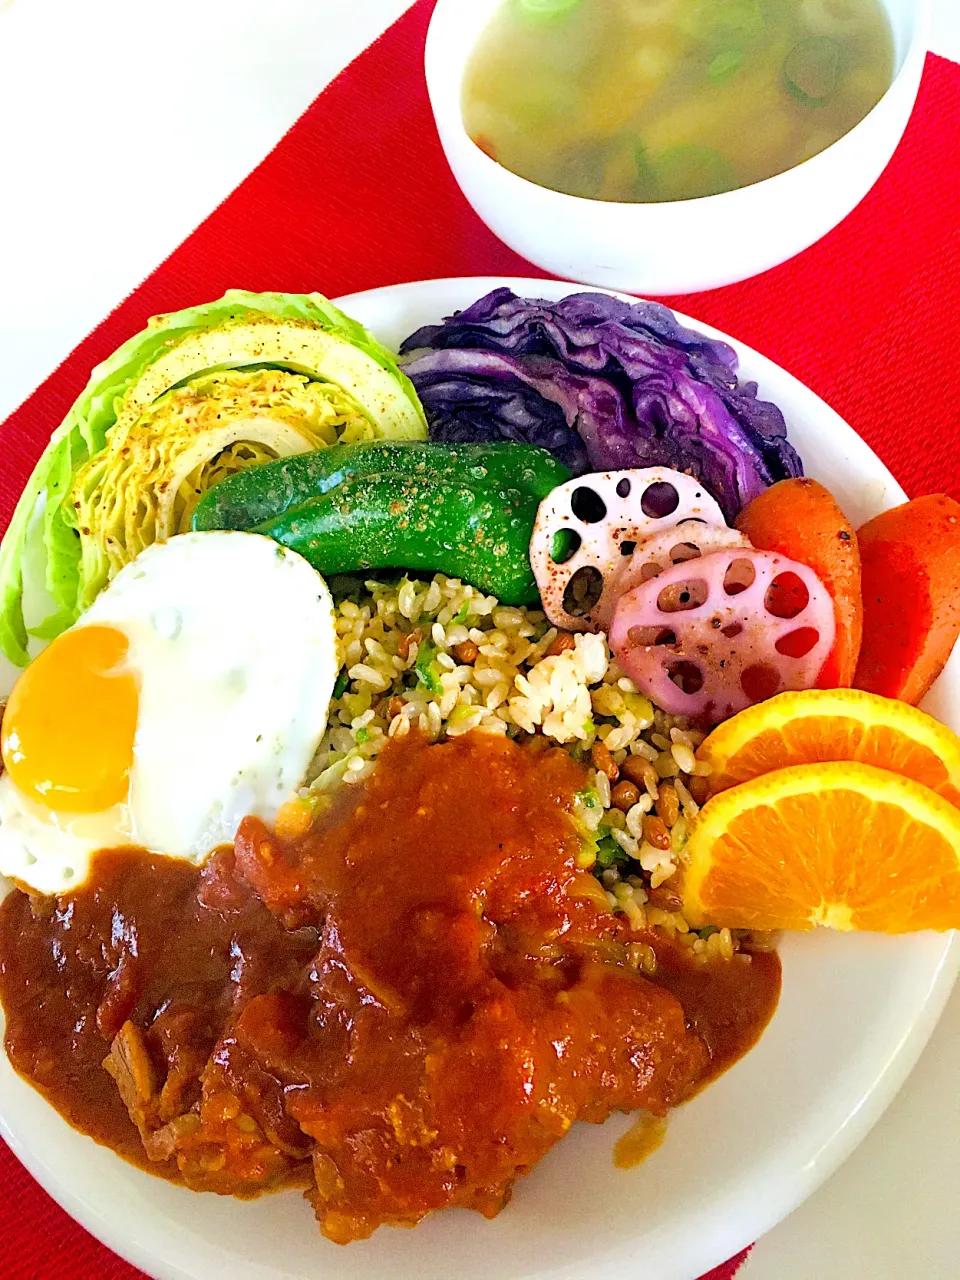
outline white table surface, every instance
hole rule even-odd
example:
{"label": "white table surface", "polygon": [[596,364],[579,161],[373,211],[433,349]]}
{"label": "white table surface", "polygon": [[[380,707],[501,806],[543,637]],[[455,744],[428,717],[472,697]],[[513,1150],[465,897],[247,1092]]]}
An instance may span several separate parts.
{"label": "white table surface", "polygon": [[[162,0],[0,0],[0,380],[0,420],[17,405],[100,319],[143,279],[264,156],[324,85],[408,6],[410,0]],[[960,1276],[960,1069],[955,1054],[960,1041],[960,988],[903,1093],[852,1158],[816,1195],[758,1244],[744,1274],[751,1280],[955,1280]],[[960,63],[960,0],[934,0],[933,50]]]}

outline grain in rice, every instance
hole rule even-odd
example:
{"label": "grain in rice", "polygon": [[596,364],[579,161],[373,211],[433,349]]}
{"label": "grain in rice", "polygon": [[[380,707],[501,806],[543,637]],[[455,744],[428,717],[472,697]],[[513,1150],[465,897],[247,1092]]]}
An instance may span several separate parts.
{"label": "grain in rice", "polygon": [[680,777],[674,780],[674,787],[682,807],[684,815],[688,818],[693,818],[699,813],[699,806],[692,796]]}
{"label": "grain in rice", "polygon": [[680,771],[689,775],[693,772],[696,763],[693,751],[691,750],[689,746],[679,742],[674,742],[670,749],[674,760]]}
{"label": "grain in rice", "polygon": [[635,839],[639,839],[642,833],[644,816],[651,810],[653,803],[652,798],[648,795],[644,795],[632,806],[625,816],[626,829]]}

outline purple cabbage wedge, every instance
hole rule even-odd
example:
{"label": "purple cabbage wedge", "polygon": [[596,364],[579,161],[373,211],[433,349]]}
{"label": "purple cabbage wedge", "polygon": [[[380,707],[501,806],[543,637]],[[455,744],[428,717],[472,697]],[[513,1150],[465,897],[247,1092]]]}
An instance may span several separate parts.
{"label": "purple cabbage wedge", "polygon": [[588,471],[664,465],[696,475],[716,498],[730,522],[745,504],[777,480],[802,475],[802,461],[787,440],[784,418],[777,406],[758,399],[756,384],[737,381],[737,354],[727,345],[681,326],[666,306],[642,301],[631,304],[602,294],[580,292],[557,302],[523,299],[501,287],[440,325],[422,328],[402,343],[403,369],[412,380],[426,410],[432,439],[449,442],[516,440],[546,447],[578,475]]}

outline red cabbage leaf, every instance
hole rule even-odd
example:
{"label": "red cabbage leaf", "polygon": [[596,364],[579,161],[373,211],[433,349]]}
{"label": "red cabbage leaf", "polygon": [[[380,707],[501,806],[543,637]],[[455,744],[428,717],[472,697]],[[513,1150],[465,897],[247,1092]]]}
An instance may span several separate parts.
{"label": "red cabbage leaf", "polygon": [[664,305],[640,301],[632,304],[602,294],[579,293],[557,302],[522,299],[502,287],[441,324],[420,329],[402,344],[403,368],[413,382],[427,413],[432,439],[451,442],[517,440],[546,447],[578,475],[588,471],[664,465],[695,474],[716,497],[728,520],[774,481],[803,474],[801,460],[787,440],[784,418],[777,406],[758,399],[756,384],[737,381],[737,356],[732,347],[682,326]]}

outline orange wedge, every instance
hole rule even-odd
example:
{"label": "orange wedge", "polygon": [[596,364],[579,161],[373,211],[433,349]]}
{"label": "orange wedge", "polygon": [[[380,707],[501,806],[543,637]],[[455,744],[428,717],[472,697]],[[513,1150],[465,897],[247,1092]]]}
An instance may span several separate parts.
{"label": "orange wedge", "polygon": [[926,787],[897,774],[860,763],[816,763],[778,770],[730,789],[710,800],[701,812],[687,847],[683,886],[685,913],[692,924],[764,930],[806,930],[817,927],[897,933],[926,929],[942,930],[960,927],[960,810]]}
{"label": "orange wedge", "polygon": [[747,709],[716,728],[702,744],[697,758],[711,766],[710,787],[714,794],[768,772],[793,765],[818,762],[855,761],[887,769],[925,785],[960,806],[960,738],[934,718],[902,702],[851,689],[787,692]]}

